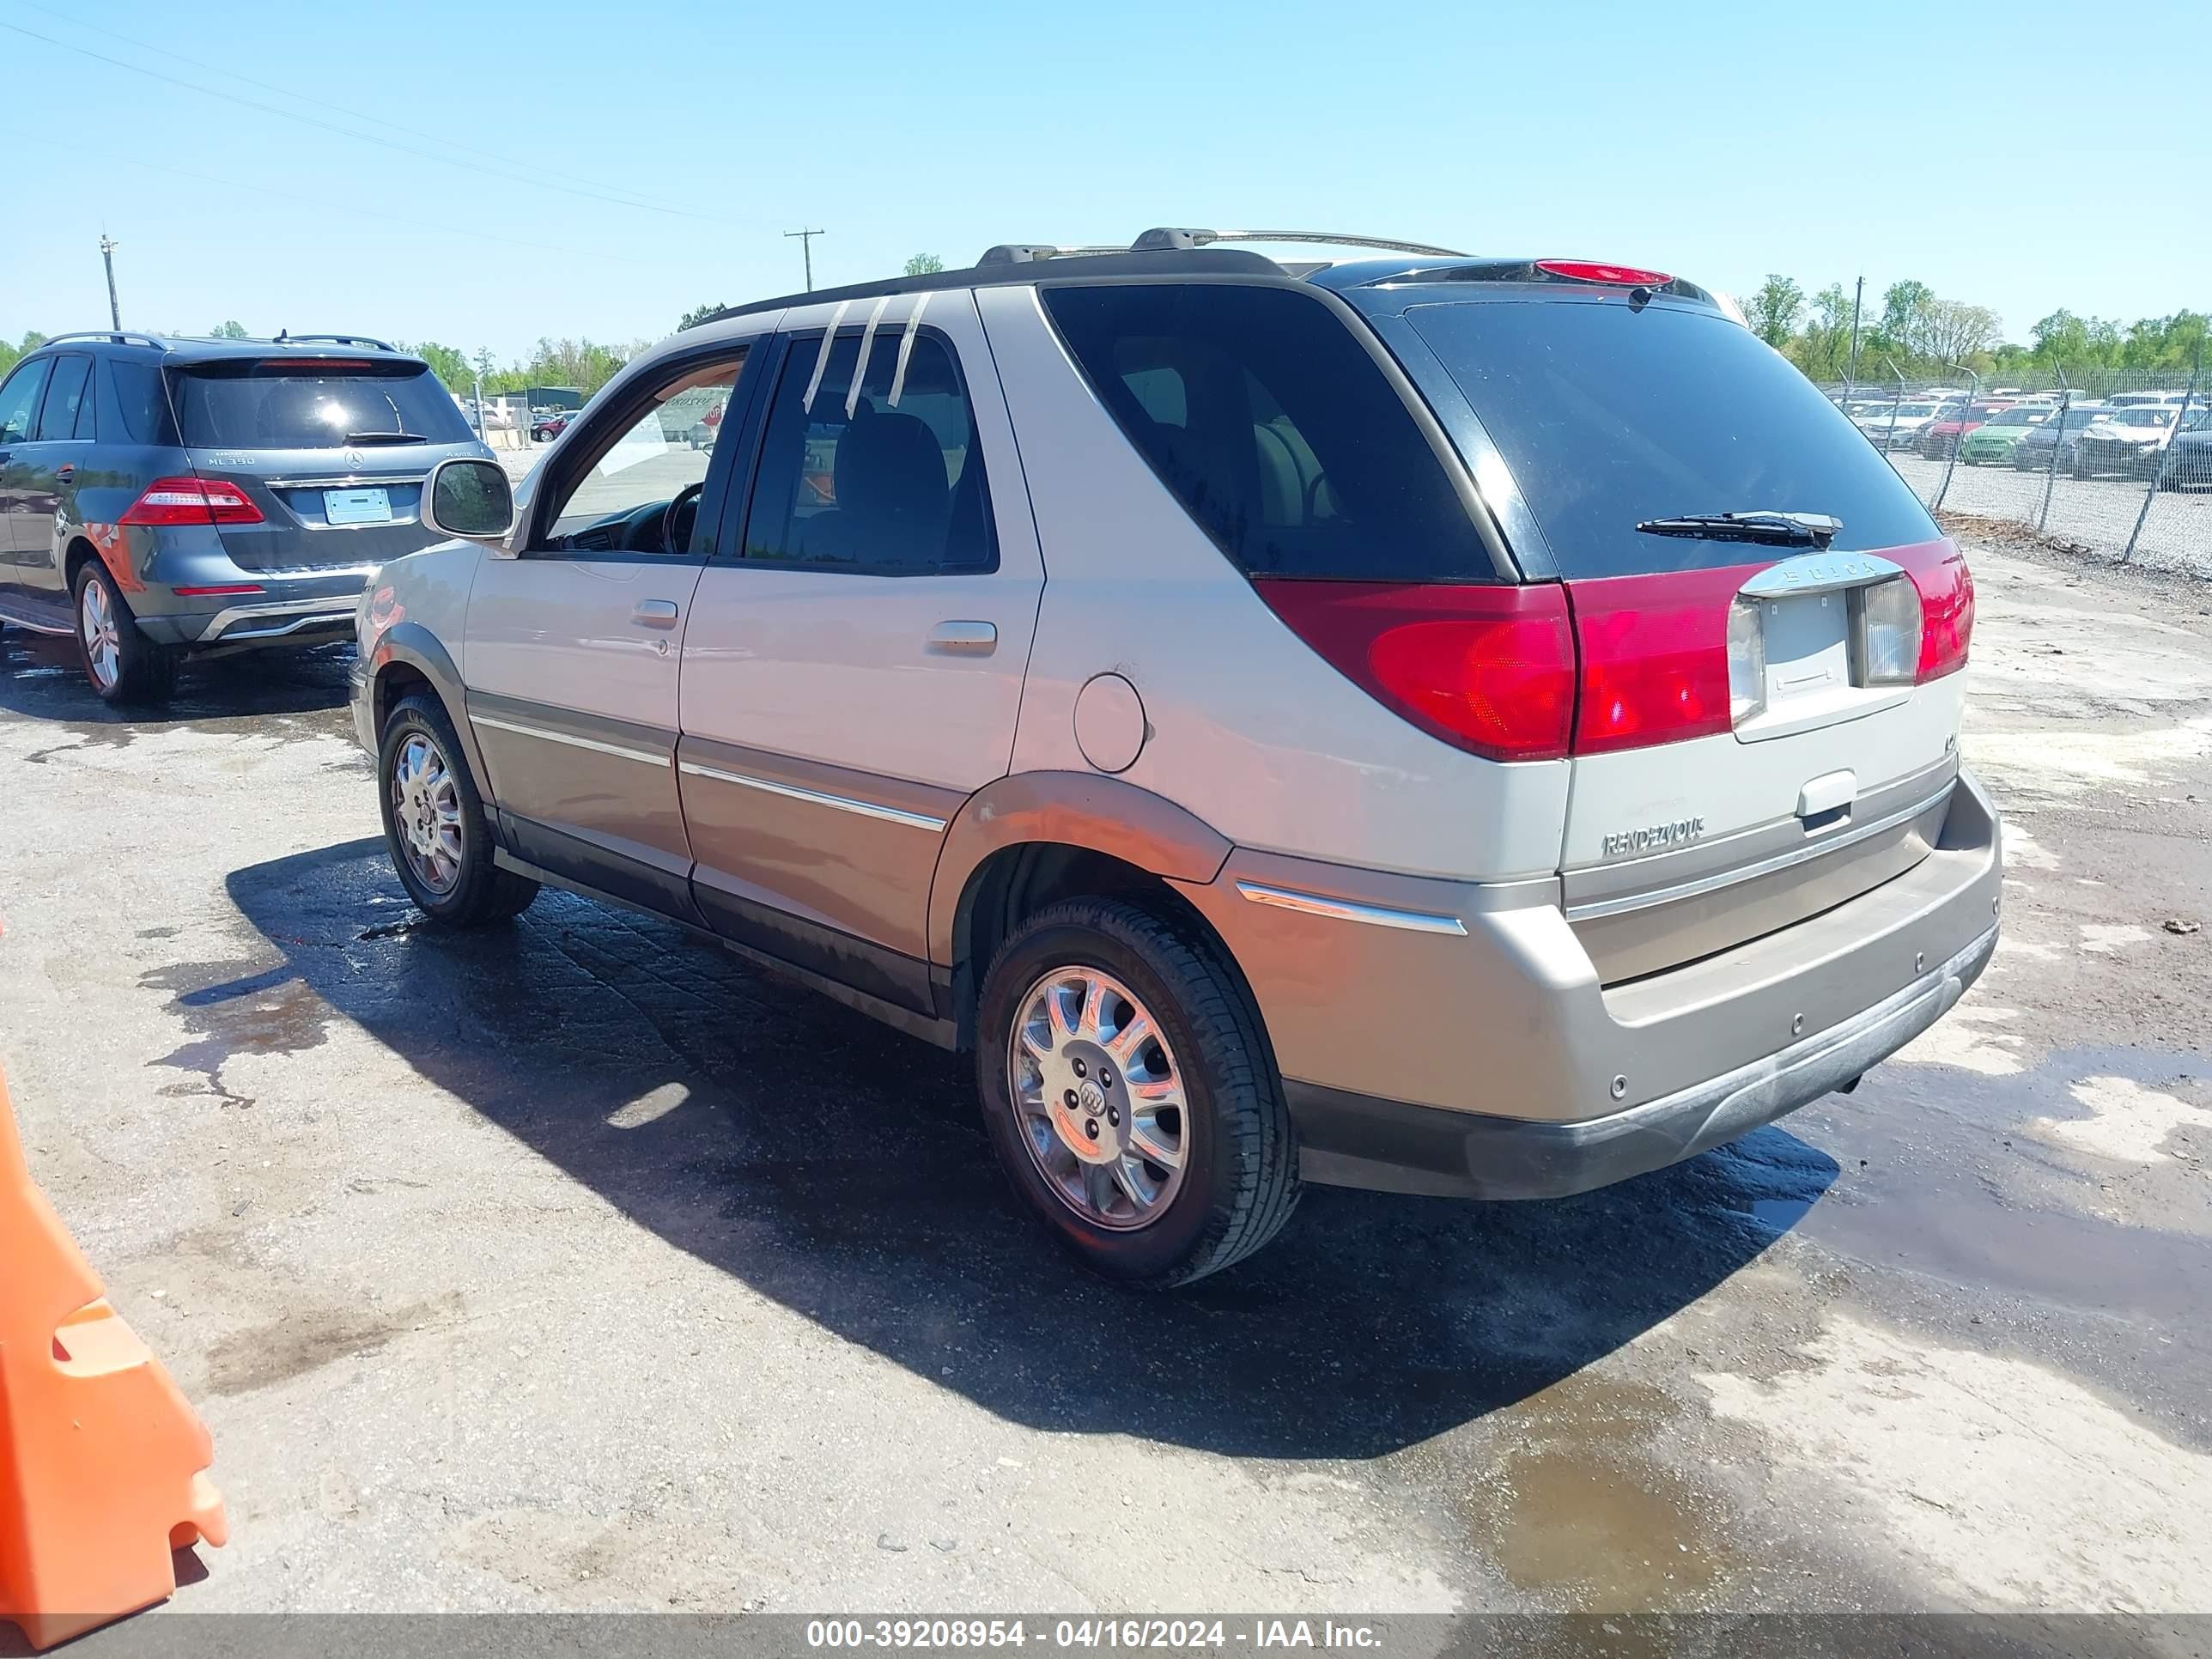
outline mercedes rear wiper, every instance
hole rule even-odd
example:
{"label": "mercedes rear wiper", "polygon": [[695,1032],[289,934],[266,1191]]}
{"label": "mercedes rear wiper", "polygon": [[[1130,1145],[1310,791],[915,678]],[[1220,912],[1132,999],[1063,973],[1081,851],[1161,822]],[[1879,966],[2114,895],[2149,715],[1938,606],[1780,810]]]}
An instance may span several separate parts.
{"label": "mercedes rear wiper", "polygon": [[1772,544],[1826,547],[1843,527],[1842,520],[1829,515],[1766,510],[1753,510],[1652,519],[1637,524],[1638,532],[1658,535]]}
{"label": "mercedes rear wiper", "polygon": [[350,445],[417,444],[428,442],[426,435],[400,431],[362,431],[346,434],[344,441]]}

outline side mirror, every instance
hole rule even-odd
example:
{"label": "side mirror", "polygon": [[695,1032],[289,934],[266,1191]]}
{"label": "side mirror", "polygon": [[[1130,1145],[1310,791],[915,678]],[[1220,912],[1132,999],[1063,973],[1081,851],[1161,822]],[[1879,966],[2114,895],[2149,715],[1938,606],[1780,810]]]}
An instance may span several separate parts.
{"label": "side mirror", "polygon": [[444,459],[433,469],[425,484],[420,514],[423,526],[444,536],[496,544],[507,537],[514,526],[515,514],[512,486],[503,468],[495,462],[464,457]]}

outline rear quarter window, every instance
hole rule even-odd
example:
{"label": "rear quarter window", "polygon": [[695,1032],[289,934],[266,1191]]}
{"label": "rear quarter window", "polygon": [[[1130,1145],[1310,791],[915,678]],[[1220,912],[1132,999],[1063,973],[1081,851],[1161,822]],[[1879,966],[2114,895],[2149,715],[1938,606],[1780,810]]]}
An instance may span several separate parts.
{"label": "rear quarter window", "polygon": [[1236,284],[1143,284],[1068,286],[1043,291],[1044,307],[1079,368],[1128,441],[1182,506],[1235,564],[1249,575],[1388,580],[1496,581],[1496,569],[1443,464],[1403,401],[1360,340],[1320,299],[1285,289]]}
{"label": "rear quarter window", "polygon": [[1648,520],[1760,509],[1829,514],[1843,520],[1837,549],[1865,550],[1934,541],[1941,533],[1893,468],[1800,371],[1741,325],[1711,312],[1610,297],[1589,300],[1500,300],[1418,306],[1405,313],[1474,409],[1540,527],[1563,576],[1571,580],[1741,563],[1768,550],[1735,543],[1653,535],[1635,528]]}
{"label": "rear quarter window", "polygon": [[170,447],[178,444],[179,440],[159,365],[149,360],[115,357],[104,360],[107,380],[106,394],[94,399],[99,436],[102,441]]}

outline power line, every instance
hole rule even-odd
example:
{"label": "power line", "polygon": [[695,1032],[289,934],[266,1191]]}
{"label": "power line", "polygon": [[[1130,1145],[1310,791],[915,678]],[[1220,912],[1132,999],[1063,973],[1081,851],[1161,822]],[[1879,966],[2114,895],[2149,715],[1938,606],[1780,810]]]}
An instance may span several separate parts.
{"label": "power line", "polygon": [[[193,65],[239,82],[321,107],[453,149],[542,175],[559,184],[572,176],[514,157],[453,141],[442,136],[407,126],[376,114],[303,94],[289,88],[247,76],[227,66],[202,60],[171,48],[147,42],[100,24],[89,22],[29,0],[15,0],[18,5],[163,58]],[[641,204],[658,205],[654,199],[631,192]]]}
{"label": "power line", "polygon": [[[398,216],[362,209],[361,216],[430,231],[467,237],[526,250],[642,266],[655,265],[655,262],[595,250],[578,249],[519,239],[493,233],[426,221],[415,215]],[[234,180],[195,170],[144,161],[141,158],[107,155],[89,156],[80,148],[27,134],[17,136],[15,142],[37,144],[80,158],[137,167],[233,190],[254,190],[268,199],[293,205],[311,206],[318,204],[282,193],[270,194],[262,185],[249,186]]]}
{"label": "power line", "polygon": [[715,223],[730,222],[687,210],[668,207],[577,186],[548,183],[397,143],[162,73],[9,22],[0,21],[0,28],[141,76],[274,116],[453,167],[474,172],[515,184],[566,193],[615,205]]}

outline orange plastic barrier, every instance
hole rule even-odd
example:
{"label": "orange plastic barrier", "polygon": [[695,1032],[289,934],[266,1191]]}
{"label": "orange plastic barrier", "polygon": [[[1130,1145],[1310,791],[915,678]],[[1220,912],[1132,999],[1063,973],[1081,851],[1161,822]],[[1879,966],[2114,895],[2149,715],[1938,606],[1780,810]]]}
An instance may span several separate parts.
{"label": "orange plastic barrier", "polygon": [[222,1501],[204,1472],[213,1460],[210,1434],[164,1368],[103,1297],[103,1286],[32,1179],[19,1142],[3,1080],[0,1080],[0,1619],[16,1622],[33,1647],[43,1648],[169,1597],[176,1589],[171,1552],[204,1539],[219,1547],[228,1537]]}

